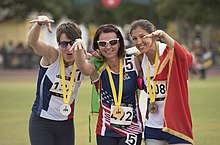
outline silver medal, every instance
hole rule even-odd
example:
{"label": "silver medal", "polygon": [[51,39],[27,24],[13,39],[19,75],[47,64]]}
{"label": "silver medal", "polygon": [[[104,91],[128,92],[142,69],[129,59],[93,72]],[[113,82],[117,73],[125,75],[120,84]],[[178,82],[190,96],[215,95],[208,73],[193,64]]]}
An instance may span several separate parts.
{"label": "silver medal", "polygon": [[65,116],[68,116],[71,112],[71,108],[69,104],[63,104],[60,108],[60,113]]}

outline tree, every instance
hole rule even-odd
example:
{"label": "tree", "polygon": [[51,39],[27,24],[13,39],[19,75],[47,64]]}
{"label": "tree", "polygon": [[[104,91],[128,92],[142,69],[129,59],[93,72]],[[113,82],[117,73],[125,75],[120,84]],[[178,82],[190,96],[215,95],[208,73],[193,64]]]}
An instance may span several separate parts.
{"label": "tree", "polygon": [[218,0],[154,0],[156,15],[167,24],[172,21],[178,26],[176,34],[179,36],[178,39],[179,41],[189,46],[190,47],[197,40],[201,42],[201,46],[206,49],[210,48],[217,52],[218,50],[220,38],[219,36],[220,26],[219,28],[220,20],[219,9],[220,5],[220,1]]}
{"label": "tree", "polygon": [[157,15],[167,21],[172,21],[176,20],[181,21],[187,21],[188,23],[195,24],[205,24],[209,23],[214,24],[219,24],[220,22],[220,15],[218,15],[220,11],[219,12],[220,2],[219,0],[177,0],[179,1],[173,0],[155,0],[154,2]]}
{"label": "tree", "polygon": [[117,7],[113,9],[108,9],[103,6],[99,0],[62,0],[64,1],[58,0],[5,0],[1,0],[0,9],[0,22],[5,20],[12,19],[22,19],[27,18],[30,14],[35,12],[39,14],[49,14],[57,23],[62,16],[66,16],[68,18],[73,19],[77,21],[77,23],[88,23],[93,22],[97,24],[106,23],[112,23],[121,24],[130,23],[132,20],[140,18],[149,18],[152,13],[149,3],[152,0],[121,0],[121,4]]}
{"label": "tree", "polygon": [[113,9],[109,9],[105,8],[102,4],[98,3],[96,4],[87,4],[82,6],[84,7],[78,6],[74,8],[73,19],[74,19],[78,22],[94,23],[99,25],[105,23],[112,23],[116,24],[121,25],[127,24],[134,20],[141,18],[149,18],[150,14],[148,11],[148,6],[144,5],[134,4],[130,3],[124,4],[123,3],[121,4],[117,7]]}
{"label": "tree", "polygon": [[58,0],[1,0],[0,11],[0,22],[5,20],[14,19],[19,19],[17,20],[23,19],[28,17],[31,13],[36,12],[40,14],[50,14],[53,18],[56,22],[57,21],[63,16],[72,14],[72,0],[62,0],[64,1]]}
{"label": "tree", "polygon": [[186,21],[193,24],[201,23],[202,24],[206,23],[219,24],[220,22],[220,17],[219,13],[220,1],[218,0],[158,0],[121,0],[121,4],[117,7],[113,9],[107,9],[101,4],[100,0],[36,0],[1,0],[0,9],[0,22],[4,20],[11,19],[23,19],[29,16],[31,12],[36,12],[42,14],[50,14],[56,22],[63,16],[74,19],[80,22],[91,22],[89,21],[100,23],[110,22],[122,24],[129,22],[135,19],[142,18],[150,19],[152,22],[156,23],[162,20],[162,21],[166,22],[175,20],[182,21]]}

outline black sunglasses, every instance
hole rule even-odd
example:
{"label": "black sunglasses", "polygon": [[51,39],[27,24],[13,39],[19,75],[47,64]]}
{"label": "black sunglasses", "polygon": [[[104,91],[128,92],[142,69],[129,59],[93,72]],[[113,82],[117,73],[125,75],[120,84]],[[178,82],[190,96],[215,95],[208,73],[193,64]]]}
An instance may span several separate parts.
{"label": "black sunglasses", "polygon": [[69,43],[71,47],[75,42],[75,40],[71,40],[73,41],[63,41],[59,42],[59,46],[62,48],[67,48],[67,47]]}
{"label": "black sunglasses", "polygon": [[112,46],[117,44],[119,40],[119,38],[114,38],[116,39],[111,39],[107,41],[108,40],[103,40],[97,41],[98,45],[101,47],[105,47],[109,44]]}

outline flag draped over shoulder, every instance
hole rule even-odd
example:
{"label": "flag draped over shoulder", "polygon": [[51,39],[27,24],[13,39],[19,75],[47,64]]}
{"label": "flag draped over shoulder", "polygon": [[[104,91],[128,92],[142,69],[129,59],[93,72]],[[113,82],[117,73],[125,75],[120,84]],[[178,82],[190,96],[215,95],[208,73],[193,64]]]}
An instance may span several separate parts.
{"label": "flag draped over shoulder", "polygon": [[[101,84],[99,83],[98,83],[99,85],[98,85],[93,84],[92,89],[91,107],[91,111],[89,117],[89,141],[91,144],[91,114],[96,113],[100,112],[99,111],[100,105],[100,88],[99,90],[100,86],[98,86]],[[94,64],[96,64],[94,65],[98,68],[99,72],[103,71],[101,70],[104,69],[105,65],[104,59],[92,58],[90,58],[89,61],[90,62]]]}
{"label": "flag draped over shoulder", "polygon": [[[91,113],[98,113],[100,105],[100,99],[99,96],[100,98],[99,94],[100,96],[99,92],[100,94],[99,90],[100,86],[98,85],[93,84],[92,88],[92,92],[91,107]],[[93,63],[98,69],[100,73],[105,67],[105,64],[104,59],[92,58],[88,61],[91,61],[89,62]],[[98,84],[100,84],[99,82]]]}
{"label": "flag draped over shoulder", "polygon": [[189,105],[188,94],[188,71],[190,66],[192,62],[192,55],[185,49],[179,44],[175,41],[174,48],[171,49],[167,47],[164,52],[160,59],[161,62],[159,67],[157,76],[156,76],[155,80],[160,80],[160,78],[163,78],[166,74],[167,80],[167,95],[165,100],[164,109],[164,126],[163,131],[164,131],[179,137],[192,143],[193,144],[192,122]]}
{"label": "flag draped over shoulder", "polygon": [[95,85],[93,85],[92,88],[92,92],[91,107],[91,113],[98,113],[99,112],[100,102],[99,98],[99,94],[96,89]]}

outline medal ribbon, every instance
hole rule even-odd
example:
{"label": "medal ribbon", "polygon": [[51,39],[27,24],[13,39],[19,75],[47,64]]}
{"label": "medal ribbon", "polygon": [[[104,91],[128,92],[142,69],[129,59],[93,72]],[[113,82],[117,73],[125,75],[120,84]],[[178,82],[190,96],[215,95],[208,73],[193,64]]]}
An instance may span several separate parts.
{"label": "medal ribbon", "polygon": [[[157,82],[153,81],[153,86],[154,92],[152,92],[150,77],[150,72],[149,61],[147,61],[147,65],[146,69],[147,77],[148,88],[151,102],[153,103],[155,102],[156,94],[156,83]],[[154,80],[155,77],[157,72],[159,59],[159,53],[158,55],[159,49],[158,51],[158,47],[156,44],[156,55],[154,69],[154,76],[152,80]]]}
{"label": "medal ribbon", "polygon": [[61,72],[62,86],[63,96],[63,100],[64,104],[68,104],[69,103],[72,92],[72,88],[74,81],[76,69],[76,63],[73,64],[71,77],[70,82],[68,88],[68,94],[66,98],[66,87],[65,72],[64,62],[63,60],[62,51],[60,54],[60,62]]}
{"label": "medal ribbon", "polygon": [[106,69],[108,73],[110,84],[113,96],[114,102],[116,106],[120,106],[122,98],[123,82],[123,66],[122,68],[123,61],[124,60],[120,59],[119,72],[119,87],[118,96],[118,100],[117,98],[116,91],[112,75],[110,71],[110,69],[108,65],[106,63]]}

